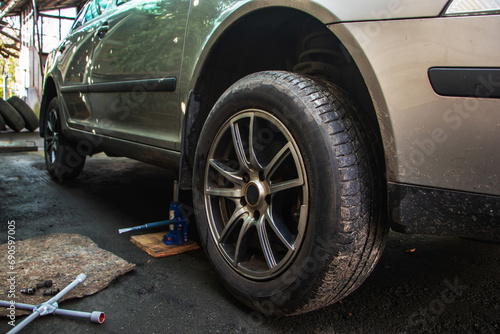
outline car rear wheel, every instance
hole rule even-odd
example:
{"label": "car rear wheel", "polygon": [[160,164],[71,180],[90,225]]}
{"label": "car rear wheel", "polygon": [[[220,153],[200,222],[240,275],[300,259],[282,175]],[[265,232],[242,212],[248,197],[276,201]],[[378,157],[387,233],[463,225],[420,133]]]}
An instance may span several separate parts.
{"label": "car rear wheel", "polygon": [[81,172],[86,160],[86,155],[79,153],[77,144],[67,140],[64,136],[61,130],[61,123],[58,99],[54,98],[50,102],[44,124],[44,151],[46,166],[51,176],[55,179],[61,182],[67,179],[71,179],[77,177]]}
{"label": "car rear wheel", "polygon": [[207,253],[223,282],[234,295],[249,306],[266,314],[294,314],[307,312],[336,302],[357,288],[371,272],[383,249],[388,231],[383,215],[383,183],[376,159],[356,109],[338,87],[296,74],[285,72],[261,72],[243,78],[227,90],[212,109],[201,133],[195,157],[194,186],[194,200],[200,237]]}

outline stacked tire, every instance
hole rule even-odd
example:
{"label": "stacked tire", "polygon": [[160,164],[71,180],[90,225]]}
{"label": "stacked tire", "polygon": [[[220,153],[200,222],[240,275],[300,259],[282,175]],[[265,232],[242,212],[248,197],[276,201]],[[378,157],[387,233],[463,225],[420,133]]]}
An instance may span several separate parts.
{"label": "stacked tire", "polygon": [[0,98],[0,130],[5,130],[6,126],[7,126],[16,132],[20,132],[21,130],[25,128],[29,131],[34,131],[39,127],[39,123],[38,119],[36,115],[30,107],[21,99],[15,96],[13,96],[6,101]]}

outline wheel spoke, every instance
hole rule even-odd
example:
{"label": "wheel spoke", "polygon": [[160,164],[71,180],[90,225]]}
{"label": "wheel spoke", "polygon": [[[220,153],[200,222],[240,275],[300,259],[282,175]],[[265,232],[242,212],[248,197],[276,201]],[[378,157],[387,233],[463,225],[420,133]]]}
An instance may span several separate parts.
{"label": "wheel spoke", "polygon": [[222,163],[222,162],[215,159],[210,159],[209,162],[210,166],[211,166],[220,174],[226,179],[236,185],[242,185],[243,181],[242,177],[237,175],[237,172],[229,170],[229,167]]}
{"label": "wheel spoke", "polygon": [[53,141],[55,139],[55,135],[51,132],[49,132],[47,131],[45,135],[45,140],[48,141]]}
{"label": "wheel spoke", "polygon": [[236,208],[229,220],[226,224],[223,230],[220,234],[219,238],[219,242],[223,244],[226,243],[228,237],[233,234],[235,228],[238,224],[237,223],[247,212],[245,208],[240,206],[239,208]]}
{"label": "wheel spoke", "polygon": [[239,198],[243,197],[243,190],[240,188],[216,188],[208,187],[206,190],[206,194],[211,196],[215,196],[229,198]]}
{"label": "wheel spoke", "polygon": [[274,194],[278,192],[297,187],[301,186],[305,183],[304,182],[302,178],[298,178],[296,179],[290,180],[277,183],[273,184],[271,184],[270,191],[271,194]]}
{"label": "wheel spoke", "polygon": [[288,180],[277,183],[271,184],[270,189],[270,193],[273,194],[285,190],[296,187],[302,186],[304,182],[302,175],[302,169],[298,161],[298,158],[291,142],[289,142],[283,146],[283,147],[275,156],[264,170],[264,176],[269,180],[275,172],[290,154],[293,157],[298,174],[298,178],[296,179]]}
{"label": "wheel spoke", "polygon": [[52,162],[52,157],[53,147],[54,143],[50,142],[47,142],[46,147],[46,155],[50,158],[50,162]]}
{"label": "wheel spoke", "polygon": [[[299,223],[299,227],[301,227],[306,225],[308,217],[308,206],[306,205],[302,205],[300,206]],[[301,239],[303,237],[304,233],[304,229],[300,228],[298,230],[298,232],[297,239]]]}
{"label": "wheel spoke", "polygon": [[274,157],[264,170],[264,175],[266,179],[268,179],[273,175],[276,170],[291,153],[291,148],[293,147],[291,142],[287,142],[283,147]]}
{"label": "wheel spoke", "polygon": [[267,232],[265,222],[265,217],[263,214],[259,219],[257,226],[258,234],[259,241],[267,264],[269,269],[273,269],[277,265],[275,256],[274,255]]}
{"label": "wheel spoke", "polygon": [[287,247],[287,249],[292,251],[295,250],[294,239],[293,235],[290,233],[286,226],[280,222],[276,221],[272,216],[272,212],[271,208],[268,208],[268,209],[265,216],[266,220],[274,232],[278,237],[283,244]]}
{"label": "wheel spoke", "polygon": [[246,237],[249,230],[253,225],[253,218],[249,216],[245,220],[242,225],[238,238],[236,245],[235,253],[234,258],[234,265],[237,266],[240,262],[240,257],[246,253],[247,247],[247,241]]}
{"label": "wheel spoke", "polygon": [[263,168],[262,167],[258,161],[255,150],[254,143],[254,135],[255,121],[254,123],[255,118],[255,114],[253,112],[252,115],[250,119],[249,140],[249,148],[250,162],[250,166],[254,168],[256,170],[260,170]]}
{"label": "wheel spoke", "polygon": [[46,141],[47,143],[47,151],[50,152],[53,150],[56,143],[54,140],[48,140]]}
{"label": "wheel spoke", "polygon": [[57,132],[57,114],[53,110],[49,115],[48,126],[49,130],[54,134],[58,133]]}
{"label": "wheel spoke", "polygon": [[46,144],[51,146],[52,145],[56,142],[55,137],[54,135],[50,134],[46,134],[45,137],[45,142],[48,143]]}
{"label": "wheel spoke", "polygon": [[241,168],[247,172],[251,171],[248,160],[247,159],[245,154],[243,142],[241,136],[241,132],[240,130],[239,125],[236,121],[231,124],[231,126],[232,138],[238,161]]}
{"label": "wheel spoke", "polygon": [[53,142],[49,144],[48,152],[50,159],[50,161],[52,164],[55,163],[56,159],[57,149],[58,149],[58,145],[57,141],[53,141]]}

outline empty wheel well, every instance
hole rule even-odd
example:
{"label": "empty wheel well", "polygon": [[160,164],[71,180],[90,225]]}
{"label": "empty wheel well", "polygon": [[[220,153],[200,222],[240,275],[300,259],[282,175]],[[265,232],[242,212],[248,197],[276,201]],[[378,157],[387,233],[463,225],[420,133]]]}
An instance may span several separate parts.
{"label": "empty wheel well", "polygon": [[371,126],[376,128],[375,134],[380,144],[381,163],[384,163],[381,135],[371,98],[361,73],[347,50],[336,36],[322,23],[304,12],[287,8],[274,8],[256,11],[240,19],[221,36],[206,60],[194,91],[185,123],[182,165],[181,172],[181,188],[191,188],[191,180],[193,161],[199,134],[210,111],[220,96],[234,83],[248,74],[268,70],[282,70],[304,74],[332,82],[344,88],[350,97],[361,109]]}

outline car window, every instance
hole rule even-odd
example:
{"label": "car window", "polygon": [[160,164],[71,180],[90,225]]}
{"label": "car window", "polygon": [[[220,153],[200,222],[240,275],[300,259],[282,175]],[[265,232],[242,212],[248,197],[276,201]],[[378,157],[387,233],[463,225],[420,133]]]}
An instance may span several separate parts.
{"label": "car window", "polygon": [[87,6],[84,6],[80,11],[71,28],[71,32],[72,31],[76,29],[82,25],[84,21],[85,13],[87,9]]}
{"label": "car window", "polygon": [[96,5],[95,2],[94,2],[90,4],[85,13],[84,18],[84,22],[86,22],[91,21],[91,20],[99,15],[99,13]]}
{"label": "car window", "polygon": [[126,3],[132,1],[130,0],[116,0],[116,5],[119,6]]}
{"label": "car window", "polygon": [[73,24],[71,30],[75,30],[87,22],[92,20],[102,14],[108,6],[109,0],[94,0],[88,2],[83,8],[78,15]]}
{"label": "car window", "polygon": [[99,6],[101,10],[101,13],[104,12],[108,5],[109,1],[110,0],[98,0]]}
{"label": "car window", "polygon": [[93,0],[88,7],[85,13],[84,23],[92,20],[102,14],[107,7],[108,1],[109,0]]}

